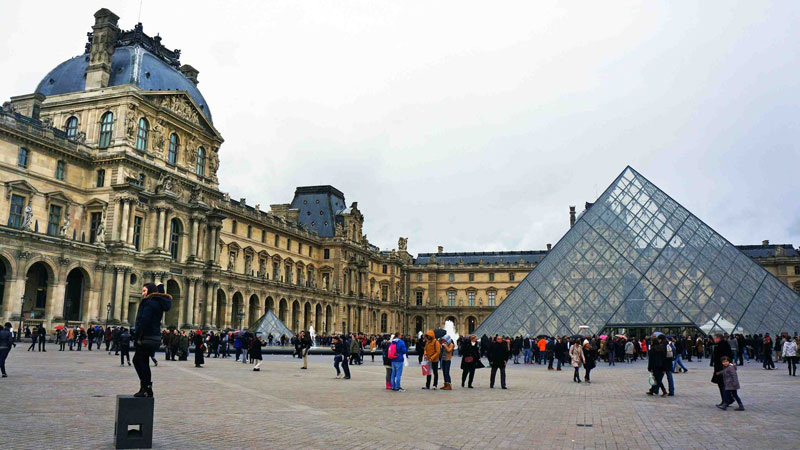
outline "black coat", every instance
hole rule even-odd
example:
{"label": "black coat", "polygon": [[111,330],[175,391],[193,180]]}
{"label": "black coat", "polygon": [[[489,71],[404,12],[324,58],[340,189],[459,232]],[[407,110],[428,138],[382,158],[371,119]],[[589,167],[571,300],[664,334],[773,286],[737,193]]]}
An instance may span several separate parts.
{"label": "black coat", "polygon": [[722,356],[727,356],[730,361],[733,361],[733,356],[732,351],[728,343],[724,339],[715,344],[712,355],[712,359],[714,370],[714,374],[711,380],[714,383],[718,383],[722,382],[722,375],[716,375],[716,373],[721,371],[724,367],[721,360]]}
{"label": "black coat", "polygon": [[504,341],[500,342],[492,342],[489,348],[488,355],[488,359],[491,365],[504,366],[509,358],[509,352],[507,343]]}
{"label": "black coat", "polygon": [[[462,347],[462,351],[461,370],[467,370],[473,368],[479,368],[478,364],[480,363],[480,352],[478,344],[474,345],[474,347],[471,343],[467,343]],[[472,362],[466,362],[464,358],[471,357],[473,358]]]}
{"label": "black coat", "polygon": [[666,371],[671,368],[671,364],[669,364],[666,355],[666,347],[665,343],[660,343],[656,342],[652,344],[648,353],[648,371],[654,372],[657,371]]}
{"label": "black coat", "polygon": [[261,360],[262,358],[262,345],[263,345],[259,339],[253,339],[251,345],[249,352],[250,357],[254,359]]}
{"label": "black coat", "polygon": [[152,293],[146,297],[141,301],[137,312],[135,329],[137,342],[144,336],[160,336],[161,319],[164,313],[170,310],[172,297],[168,294],[162,293]]}

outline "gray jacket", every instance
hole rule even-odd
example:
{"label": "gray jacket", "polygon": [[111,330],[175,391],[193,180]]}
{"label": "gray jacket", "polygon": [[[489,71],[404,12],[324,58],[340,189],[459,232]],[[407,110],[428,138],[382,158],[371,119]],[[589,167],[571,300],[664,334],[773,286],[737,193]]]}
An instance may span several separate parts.
{"label": "gray jacket", "polygon": [[735,364],[729,364],[728,366],[722,369],[720,373],[722,374],[724,386],[726,390],[736,390],[740,389],[740,387]]}

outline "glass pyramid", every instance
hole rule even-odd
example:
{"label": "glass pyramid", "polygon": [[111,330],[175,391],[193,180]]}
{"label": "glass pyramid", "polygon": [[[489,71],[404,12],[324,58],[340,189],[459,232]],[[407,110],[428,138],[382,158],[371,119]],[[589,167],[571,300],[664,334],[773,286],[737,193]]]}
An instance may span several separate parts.
{"label": "glass pyramid", "polygon": [[266,339],[271,333],[276,340],[285,334],[289,339],[294,335],[275,314],[270,310],[269,310],[248,329]]}
{"label": "glass pyramid", "polygon": [[717,233],[633,169],[627,167],[543,259],[476,330],[475,335],[547,335],[598,334],[606,327],[671,326],[697,327],[704,332],[771,333],[800,330],[800,297]]}

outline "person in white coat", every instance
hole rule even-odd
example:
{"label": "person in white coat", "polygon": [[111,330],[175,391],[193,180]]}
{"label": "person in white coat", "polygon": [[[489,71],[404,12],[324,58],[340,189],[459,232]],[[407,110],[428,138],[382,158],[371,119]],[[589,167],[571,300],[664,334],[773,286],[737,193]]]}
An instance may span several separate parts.
{"label": "person in white coat", "polygon": [[787,364],[790,376],[796,376],[797,354],[797,344],[795,340],[790,338],[787,338],[783,345],[782,350],[782,354]]}

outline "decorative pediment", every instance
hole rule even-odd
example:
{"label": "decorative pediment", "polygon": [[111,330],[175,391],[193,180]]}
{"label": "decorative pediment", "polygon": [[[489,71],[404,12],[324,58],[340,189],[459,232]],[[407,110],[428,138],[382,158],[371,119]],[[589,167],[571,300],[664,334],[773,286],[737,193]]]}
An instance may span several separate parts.
{"label": "decorative pediment", "polygon": [[288,257],[283,261],[287,264],[294,264],[294,262],[292,258],[290,257]]}
{"label": "decorative pediment", "polygon": [[63,193],[63,191],[57,191],[53,192],[44,194],[48,204],[52,202],[62,202],[69,205],[74,203],[70,198]]}
{"label": "decorative pediment", "polygon": [[40,192],[32,185],[24,180],[17,180],[13,181],[5,182],[6,194],[7,199],[11,197],[11,193],[15,191],[25,193],[32,195],[38,194]]}
{"label": "decorative pediment", "polygon": [[265,259],[269,259],[270,257],[270,256],[267,252],[262,250],[262,251],[258,253],[259,257]]}
{"label": "decorative pediment", "polygon": [[199,107],[191,97],[183,92],[165,91],[155,91],[144,93],[146,98],[157,106],[191,123],[206,129],[213,135],[221,140],[221,136]]}
{"label": "decorative pediment", "polygon": [[227,246],[229,247],[229,251],[237,251],[241,249],[241,248],[236,242],[232,242]]}
{"label": "decorative pediment", "polygon": [[84,207],[86,209],[97,208],[102,209],[106,209],[108,204],[108,203],[102,200],[95,198],[85,204]]}
{"label": "decorative pediment", "polygon": [[248,246],[243,249],[243,253],[245,254],[254,255],[255,253],[255,251],[253,247],[252,246]]}

